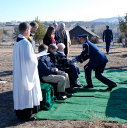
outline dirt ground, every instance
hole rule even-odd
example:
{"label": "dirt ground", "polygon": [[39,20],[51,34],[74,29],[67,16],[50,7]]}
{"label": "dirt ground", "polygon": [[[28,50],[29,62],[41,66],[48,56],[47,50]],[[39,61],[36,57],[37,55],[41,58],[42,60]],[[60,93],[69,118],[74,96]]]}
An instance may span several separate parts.
{"label": "dirt ground", "polygon": [[[12,48],[0,47],[0,128],[8,127],[13,128],[23,128],[21,127],[28,128],[52,128],[127,128],[127,123],[123,124],[122,124],[115,122],[103,122],[98,120],[89,122],[87,121],[71,121],[67,120],[63,121],[45,120],[39,120],[31,119],[30,121],[22,122],[17,119],[14,112],[13,107],[12,87]],[[109,60],[108,65],[107,63],[106,69],[119,69],[124,70],[122,69],[127,69],[127,48],[124,48],[118,45],[114,45],[113,47],[112,45],[110,52],[107,56]],[[74,45],[76,46],[71,46],[70,53],[70,57],[79,54],[81,51],[81,45]],[[105,52],[105,48],[104,48],[103,44],[100,44],[99,47],[103,52]],[[83,70],[83,66],[86,62],[82,64],[79,64],[81,70],[82,68]]]}

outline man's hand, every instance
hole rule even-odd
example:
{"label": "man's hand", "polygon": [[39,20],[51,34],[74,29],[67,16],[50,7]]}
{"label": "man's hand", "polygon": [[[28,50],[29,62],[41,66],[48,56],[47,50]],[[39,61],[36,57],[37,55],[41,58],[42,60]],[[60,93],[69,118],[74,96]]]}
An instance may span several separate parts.
{"label": "man's hand", "polygon": [[69,61],[72,63],[77,63],[77,61],[76,57],[71,57],[73,58]]}
{"label": "man's hand", "polygon": [[57,71],[57,75],[61,75],[66,72],[62,71],[58,70],[60,71]]}
{"label": "man's hand", "polygon": [[58,72],[58,68],[55,68],[55,71]]}

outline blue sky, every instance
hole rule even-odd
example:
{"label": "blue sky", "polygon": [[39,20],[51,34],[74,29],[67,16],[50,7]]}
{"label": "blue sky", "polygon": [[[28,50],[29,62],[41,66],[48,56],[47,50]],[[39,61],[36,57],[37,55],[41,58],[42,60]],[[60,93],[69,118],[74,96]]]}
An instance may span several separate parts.
{"label": "blue sky", "polygon": [[0,22],[13,21],[30,21],[34,20],[38,15],[38,18],[42,21],[78,21],[82,20],[83,21],[87,21],[96,19],[101,18],[107,18],[111,17],[124,16],[127,11],[127,0],[0,0]]}

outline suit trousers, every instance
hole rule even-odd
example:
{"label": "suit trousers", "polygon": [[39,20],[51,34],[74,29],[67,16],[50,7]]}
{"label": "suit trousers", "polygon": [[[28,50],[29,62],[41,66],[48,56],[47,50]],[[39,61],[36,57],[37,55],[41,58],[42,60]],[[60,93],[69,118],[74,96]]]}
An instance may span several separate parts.
{"label": "suit trousers", "polygon": [[70,83],[69,78],[67,73],[63,73],[60,75],[53,75],[43,76],[42,78],[44,82],[49,82],[58,84],[57,85],[57,92],[65,92],[66,87],[67,88],[70,88]]}
{"label": "suit trousers", "polygon": [[87,81],[88,86],[94,85],[92,84],[92,80],[91,75],[93,69],[95,72],[95,77],[100,81],[105,84],[109,87],[110,87],[116,83],[110,80],[104,76],[102,74],[105,68],[106,64],[106,63],[102,64],[101,65],[94,68],[92,68],[92,67],[88,65],[84,67],[85,71],[86,83]]}
{"label": "suit trousers", "polygon": [[106,41],[106,52],[109,53],[111,41]]}

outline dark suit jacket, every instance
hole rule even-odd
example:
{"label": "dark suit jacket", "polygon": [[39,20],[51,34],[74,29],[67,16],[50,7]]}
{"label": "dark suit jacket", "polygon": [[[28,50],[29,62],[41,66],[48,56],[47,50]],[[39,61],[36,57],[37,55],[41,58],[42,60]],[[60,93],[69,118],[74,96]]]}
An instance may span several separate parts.
{"label": "dark suit jacket", "polygon": [[80,61],[80,60],[84,60],[84,56],[85,58],[87,54],[87,59],[89,59],[88,65],[92,67],[93,68],[98,67],[100,65],[104,64],[108,62],[108,60],[106,56],[103,52],[98,49],[96,45],[89,41],[88,41],[84,43],[83,44],[83,50],[79,56],[77,56],[77,60]]}
{"label": "dark suit jacket", "polygon": [[43,55],[45,56],[41,56],[38,61],[38,65],[39,77],[42,78],[43,76],[47,76],[52,74],[56,75],[56,70],[54,65],[51,61],[49,56],[47,55]]}
{"label": "dark suit jacket", "polygon": [[104,29],[103,36],[103,41],[107,42],[111,42],[113,39],[113,34],[111,29],[106,29],[105,31]]}

